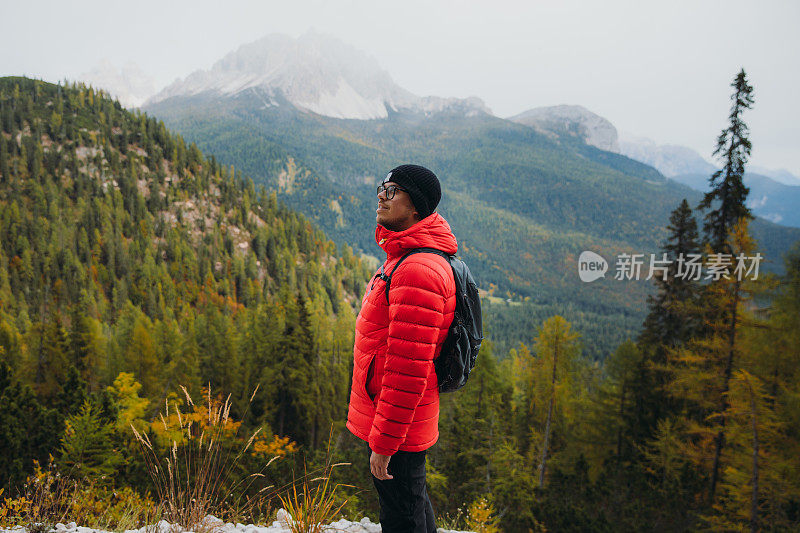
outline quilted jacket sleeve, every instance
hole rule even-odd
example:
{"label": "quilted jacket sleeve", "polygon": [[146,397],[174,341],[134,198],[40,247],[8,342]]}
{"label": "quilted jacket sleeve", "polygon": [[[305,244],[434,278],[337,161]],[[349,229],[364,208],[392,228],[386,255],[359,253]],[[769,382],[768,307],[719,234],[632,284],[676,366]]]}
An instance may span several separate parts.
{"label": "quilted jacket sleeve", "polygon": [[404,442],[418,405],[428,385],[428,377],[432,371],[435,352],[444,316],[447,286],[441,274],[429,265],[408,258],[393,274],[389,294],[389,322],[384,374],[375,415],[369,437],[369,445],[372,450],[383,455],[393,455]]}

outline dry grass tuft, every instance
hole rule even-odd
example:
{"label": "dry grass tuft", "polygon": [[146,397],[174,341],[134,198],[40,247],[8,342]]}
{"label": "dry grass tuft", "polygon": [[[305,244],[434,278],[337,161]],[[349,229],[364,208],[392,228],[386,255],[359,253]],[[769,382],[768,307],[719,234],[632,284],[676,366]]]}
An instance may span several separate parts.
{"label": "dry grass tuft", "polygon": [[[326,451],[326,461],[324,467],[306,474],[301,478],[302,486],[298,493],[298,481],[292,483],[290,492],[286,496],[278,495],[284,509],[290,516],[286,524],[292,533],[321,533],[327,529],[327,524],[332,521],[335,517],[347,503],[347,499],[337,503],[336,491],[338,487],[352,487],[351,485],[339,484],[332,485],[331,480],[333,469],[340,466],[350,465],[350,463],[331,463],[330,447],[332,438],[332,427]],[[320,471],[321,475],[308,479],[313,475]]]}
{"label": "dry grass tuft", "polygon": [[[222,526],[222,522],[209,522],[204,519],[208,514],[243,518],[269,511],[269,502],[275,493],[271,486],[263,487],[253,496],[245,496],[254,483],[264,477],[263,472],[278,456],[272,458],[257,472],[235,482],[231,478],[242,458],[260,431],[256,430],[244,446],[235,454],[231,442],[235,442],[240,424],[230,420],[231,399],[230,394],[223,402],[213,399],[210,386],[206,389],[206,405],[197,406],[185,387],[181,386],[189,411],[182,413],[177,401],[165,400],[165,415],[160,415],[161,425],[170,441],[165,458],[160,457],[150,440],[131,426],[144,456],[148,471],[156,488],[158,500],[163,507],[163,518],[178,527],[200,533],[212,533]],[[238,490],[237,500],[231,501],[231,494],[236,494]]]}

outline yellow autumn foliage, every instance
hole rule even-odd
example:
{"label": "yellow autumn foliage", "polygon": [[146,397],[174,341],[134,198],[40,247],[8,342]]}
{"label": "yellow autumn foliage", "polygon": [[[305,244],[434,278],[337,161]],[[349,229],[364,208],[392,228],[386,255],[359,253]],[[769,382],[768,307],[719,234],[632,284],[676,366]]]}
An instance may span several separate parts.
{"label": "yellow autumn foliage", "polygon": [[468,509],[467,518],[467,528],[476,533],[499,533],[500,531],[495,514],[495,509],[490,499],[483,497],[471,503]]}

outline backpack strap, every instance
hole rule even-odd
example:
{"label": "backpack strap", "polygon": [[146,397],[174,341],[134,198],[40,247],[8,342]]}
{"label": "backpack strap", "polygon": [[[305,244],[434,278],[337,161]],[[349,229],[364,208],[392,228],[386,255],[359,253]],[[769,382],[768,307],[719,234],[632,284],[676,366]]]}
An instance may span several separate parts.
{"label": "backpack strap", "polygon": [[439,255],[449,261],[452,256],[441,250],[427,247],[422,247],[420,248],[412,249],[401,257],[395,265],[388,277],[384,272],[383,265],[381,265],[380,275],[378,277],[385,281],[385,293],[387,305],[389,304],[389,290],[392,276],[403,261],[409,256],[418,253],[431,253]]}

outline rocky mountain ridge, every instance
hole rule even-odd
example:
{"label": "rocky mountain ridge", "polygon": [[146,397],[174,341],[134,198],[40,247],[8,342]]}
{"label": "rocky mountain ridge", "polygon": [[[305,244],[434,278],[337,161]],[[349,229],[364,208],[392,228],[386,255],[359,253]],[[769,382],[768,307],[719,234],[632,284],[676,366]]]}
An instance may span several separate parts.
{"label": "rocky mountain ridge", "polygon": [[609,152],[620,153],[617,130],[610,121],[598,115],[579,105],[556,105],[558,106],[540,107],[534,108],[508,118],[508,120],[533,127],[539,132],[554,135],[571,135],[580,138],[587,144]]}

